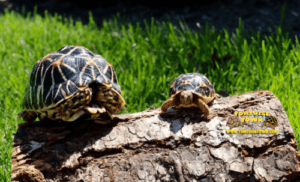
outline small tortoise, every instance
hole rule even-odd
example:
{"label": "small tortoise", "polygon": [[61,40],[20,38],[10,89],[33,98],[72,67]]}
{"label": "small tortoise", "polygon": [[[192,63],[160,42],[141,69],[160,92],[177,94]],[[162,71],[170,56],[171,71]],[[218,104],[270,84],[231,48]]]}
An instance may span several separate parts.
{"label": "small tortoise", "polygon": [[227,121],[226,126],[229,126],[230,128],[231,129],[235,127],[242,126],[243,128],[244,125],[241,121],[239,117],[237,116],[230,116]]}
{"label": "small tortoise", "polygon": [[277,126],[279,126],[277,119],[273,116],[269,116],[264,122],[261,126],[265,126],[273,128],[273,129]]}
{"label": "small tortoise", "polygon": [[178,77],[174,79],[169,91],[169,99],[162,104],[161,109],[164,113],[169,107],[173,106],[177,108],[186,108],[193,107],[200,108],[206,117],[208,116],[210,111],[208,105],[212,105],[216,97],[220,95],[216,94],[213,86],[210,82],[207,77],[200,73],[188,73],[186,74],[182,74],[178,76]]}
{"label": "small tortoise", "polygon": [[23,104],[24,109],[18,116],[29,122],[34,121],[38,116],[41,121],[45,119],[56,120],[61,120],[71,122],[78,119],[89,120],[94,120],[95,123],[105,124],[110,122],[112,118],[112,114],[119,112],[120,109],[124,107],[125,103],[121,93],[120,87],[117,81],[117,77],[111,64],[105,60],[102,56],[95,54],[83,47],[69,45],[47,55],[35,63],[30,76],[30,86],[26,89]]}

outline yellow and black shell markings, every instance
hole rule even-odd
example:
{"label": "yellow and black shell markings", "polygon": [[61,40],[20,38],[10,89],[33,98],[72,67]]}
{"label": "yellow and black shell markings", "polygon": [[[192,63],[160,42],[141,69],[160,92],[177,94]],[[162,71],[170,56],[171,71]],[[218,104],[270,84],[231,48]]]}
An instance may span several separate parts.
{"label": "yellow and black shell markings", "polygon": [[271,128],[275,129],[275,127],[279,126],[277,119],[273,116],[269,116],[264,122],[261,126],[271,127]]}
{"label": "yellow and black shell markings", "polygon": [[54,120],[61,119],[65,121],[73,121],[87,113],[93,115],[87,119],[95,119],[106,114],[111,118],[111,114],[117,113],[125,105],[114,69],[110,63],[105,60],[102,56],[95,54],[83,47],[69,45],[47,55],[36,62],[32,70],[30,78],[30,84],[26,91],[23,102],[24,111],[19,114],[25,121],[34,121],[38,115],[40,119],[47,118]]}
{"label": "yellow and black shell markings", "polygon": [[215,91],[213,86],[210,82],[208,78],[204,75],[200,73],[188,73],[186,74],[182,74],[175,78],[170,88],[169,93],[169,97],[171,97],[176,94],[177,94],[181,91],[185,90],[189,90],[196,94],[203,96],[206,98],[206,103],[210,102],[215,96]]}
{"label": "yellow and black shell markings", "polygon": [[227,120],[226,126],[229,126],[230,128],[231,129],[235,127],[241,126],[243,127],[244,125],[238,116],[230,116]]}
{"label": "yellow and black shell markings", "polygon": [[164,113],[169,107],[175,106],[173,107],[180,108],[197,107],[201,109],[206,116],[210,113],[207,105],[212,105],[214,100],[217,96],[213,86],[210,82],[206,76],[200,73],[188,73],[186,74],[182,74],[175,78],[170,88],[169,93],[169,99],[162,104],[161,109]]}

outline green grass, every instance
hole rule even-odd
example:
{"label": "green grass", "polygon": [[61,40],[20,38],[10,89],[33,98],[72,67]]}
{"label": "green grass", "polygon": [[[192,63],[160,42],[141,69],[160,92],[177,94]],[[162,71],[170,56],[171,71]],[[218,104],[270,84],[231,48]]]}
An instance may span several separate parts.
{"label": "green grass", "polygon": [[[281,31],[282,27],[277,28],[278,33],[262,39],[258,31],[254,37],[244,35],[241,19],[239,27],[234,35],[230,35],[225,29],[220,33],[207,25],[198,32],[192,32],[189,28],[182,24],[182,32],[170,23],[161,23],[151,20],[150,24],[146,23],[146,31],[142,30],[139,24],[133,25],[119,25],[117,17],[110,21],[104,21],[102,29],[98,29],[94,21],[90,17],[90,25],[84,25],[78,20],[67,19],[56,15],[52,17],[46,13],[44,18],[34,13],[33,19],[29,14],[25,17],[14,12],[6,11],[4,15],[0,15],[0,77],[2,81],[0,92],[0,181],[10,181],[13,136],[22,120],[16,117],[22,109],[20,105],[24,95],[24,91],[28,84],[31,70],[35,62],[47,54],[53,52],[66,45],[80,45],[88,48],[93,52],[100,54],[114,66],[123,95],[126,101],[126,109],[119,113],[132,113],[142,111],[150,107],[159,107],[168,97],[169,87],[174,78],[183,73],[178,66],[179,62],[186,73],[195,72],[196,66],[208,61],[213,52],[214,47],[218,50],[217,54],[219,58],[229,54],[234,57],[221,65],[207,64],[199,67],[199,72],[203,73],[208,77],[215,87],[216,91],[222,89],[230,91],[231,95],[257,90],[270,90],[279,98],[287,113],[289,119],[292,124],[298,142],[300,141],[299,130],[299,96],[300,88],[299,69],[300,61],[299,42],[297,38],[294,45]],[[190,61],[188,56],[192,51],[195,46],[195,52]],[[234,93],[233,88],[238,88]]]}

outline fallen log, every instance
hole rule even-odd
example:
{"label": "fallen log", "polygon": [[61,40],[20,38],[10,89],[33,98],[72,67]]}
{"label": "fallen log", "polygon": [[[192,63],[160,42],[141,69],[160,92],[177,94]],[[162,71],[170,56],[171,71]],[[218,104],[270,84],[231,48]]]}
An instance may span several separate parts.
{"label": "fallen log", "polygon": [[[111,124],[101,125],[90,122],[49,122],[45,123],[37,122],[20,124],[14,139],[12,157],[12,181],[105,181],[168,181],[172,182],[199,181],[298,181],[300,177],[300,156],[292,127],[278,98],[269,91],[256,91],[232,96],[218,98],[210,108],[211,114],[206,118],[196,109],[180,109],[170,108],[167,112],[162,114],[159,108],[151,108],[142,112],[130,114],[115,115]],[[265,126],[260,126],[258,122],[246,122],[230,130],[226,118],[245,111],[262,111],[276,117],[278,124],[275,128],[278,132],[270,133],[231,133],[226,131],[239,130],[266,130],[275,129]]]}

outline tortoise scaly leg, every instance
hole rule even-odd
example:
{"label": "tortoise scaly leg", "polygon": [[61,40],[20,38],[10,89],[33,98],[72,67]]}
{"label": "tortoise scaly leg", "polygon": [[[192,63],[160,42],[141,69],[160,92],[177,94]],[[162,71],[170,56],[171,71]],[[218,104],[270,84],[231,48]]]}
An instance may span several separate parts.
{"label": "tortoise scaly leg", "polygon": [[208,116],[210,112],[209,108],[205,102],[200,99],[197,99],[197,102],[195,103],[196,105],[196,107],[200,108],[203,113],[204,113],[205,117],[207,117]]}
{"label": "tortoise scaly leg", "polygon": [[72,122],[76,120],[81,117],[81,116],[85,114],[86,113],[82,110],[78,110],[77,112],[64,116],[62,116],[62,120],[66,121],[67,122]]}
{"label": "tortoise scaly leg", "polygon": [[166,112],[168,108],[174,105],[173,98],[170,98],[162,104],[161,107],[162,112]]}
{"label": "tortoise scaly leg", "polygon": [[60,119],[67,122],[72,122],[76,120],[85,114],[86,113],[82,109],[91,102],[92,95],[92,91],[91,88],[86,87],[88,88],[79,88],[79,91],[61,103],[58,108],[56,108],[48,112],[49,114],[50,112],[49,117],[55,120]]}

